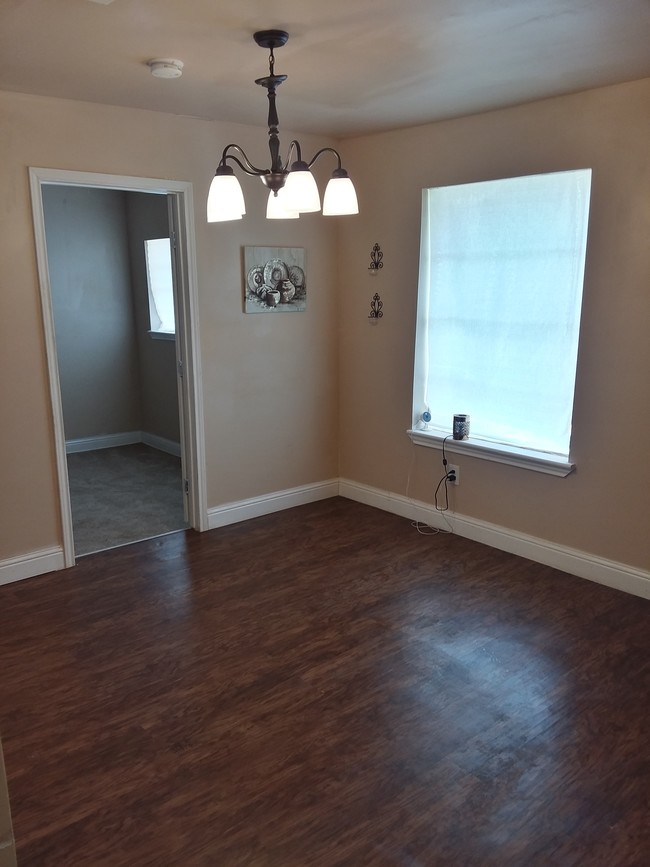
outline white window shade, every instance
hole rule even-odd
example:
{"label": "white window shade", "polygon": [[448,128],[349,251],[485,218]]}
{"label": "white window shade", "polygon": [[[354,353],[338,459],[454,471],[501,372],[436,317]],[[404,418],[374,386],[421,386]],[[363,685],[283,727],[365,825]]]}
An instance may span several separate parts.
{"label": "white window shade", "polygon": [[151,332],[155,334],[175,334],[175,325],[173,283],[173,277],[171,255],[171,246],[169,238],[145,240],[145,253],[147,272]]}
{"label": "white window shade", "polygon": [[591,170],[583,170],[424,190],[414,389],[414,428],[426,408],[431,412],[431,427],[450,432],[454,413],[469,413],[471,438],[554,454],[568,459],[569,451],[587,232]]}

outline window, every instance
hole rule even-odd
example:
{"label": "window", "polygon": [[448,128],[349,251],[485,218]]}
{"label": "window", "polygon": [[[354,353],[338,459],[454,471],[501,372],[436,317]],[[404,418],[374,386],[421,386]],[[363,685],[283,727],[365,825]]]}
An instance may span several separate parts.
{"label": "window", "polygon": [[166,337],[172,340],[175,334],[174,296],[170,238],[155,239],[145,240],[145,254],[147,274],[150,317],[150,334],[155,337]]}
{"label": "window", "polygon": [[[591,169],[580,170],[424,190],[413,399],[413,432],[415,441],[428,445],[451,433],[454,413],[470,414],[470,451],[487,450],[485,457],[507,453],[539,460],[538,470],[556,464],[562,476],[570,472],[569,453],[590,196]],[[421,420],[425,410],[432,415],[428,425]]]}

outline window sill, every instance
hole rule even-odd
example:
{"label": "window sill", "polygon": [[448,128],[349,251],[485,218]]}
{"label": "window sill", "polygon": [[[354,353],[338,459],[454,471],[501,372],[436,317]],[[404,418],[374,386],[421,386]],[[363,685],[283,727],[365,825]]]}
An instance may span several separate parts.
{"label": "window sill", "polygon": [[409,429],[407,432],[413,444],[441,450],[445,437],[449,437],[445,443],[445,451],[456,454],[463,454],[477,458],[527,469],[560,477],[567,477],[575,468],[576,464],[558,458],[554,458],[547,453],[484,442],[475,439],[461,440],[453,440],[450,433],[433,430],[428,431]]}
{"label": "window sill", "polygon": [[175,341],[176,337],[175,332],[161,332],[149,330],[148,335],[153,339],[162,340]]}

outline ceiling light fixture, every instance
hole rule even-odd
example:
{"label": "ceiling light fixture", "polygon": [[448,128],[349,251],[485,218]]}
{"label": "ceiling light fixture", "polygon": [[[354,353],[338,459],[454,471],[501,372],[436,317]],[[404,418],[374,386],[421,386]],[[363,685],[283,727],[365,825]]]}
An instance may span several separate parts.
{"label": "ceiling light fixture", "polygon": [[298,217],[300,213],[321,211],[320,195],[310,167],[325,153],[333,154],[338,162],[325,191],[322,211],[324,215],[342,215],[359,213],[356,192],[346,170],[342,168],[340,155],[334,148],[326,147],[319,150],[309,162],[303,160],[300,143],[296,140],[290,142],[288,155],[284,163],[280,156],[279,123],[275,102],[277,88],[288,76],[274,74],[274,49],[286,45],[289,33],[279,30],[256,31],[253,38],[260,47],[269,49],[269,75],[259,79],[255,83],[267,89],[269,102],[268,129],[271,166],[267,169],[258,168],[252,164],[241,147],[233,143],[225,147],[210,187],[207,203],[207,221],[214,222],[241,219],[245,213],[245,204],[241,186],[228,162],[233,162],[246,174],[260,178],[269,191],[266,216],[270,219],[289,219]]}

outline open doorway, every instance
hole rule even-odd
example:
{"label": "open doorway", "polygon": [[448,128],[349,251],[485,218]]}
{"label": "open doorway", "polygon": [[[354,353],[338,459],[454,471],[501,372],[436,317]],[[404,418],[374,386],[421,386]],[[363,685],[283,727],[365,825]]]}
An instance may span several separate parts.
{"label": "open doorway", "polygon": [[[188,527],[206,529],[203,447],[198,372],[198,338],[193,317],[195,291],[190,184],[31,169],[32,195],[54,421],[66,566],[74,564],[75,556]],[[152,285],[156,270],[154,242],[167,245],[168,291],[173,297],[166,302]]]}

